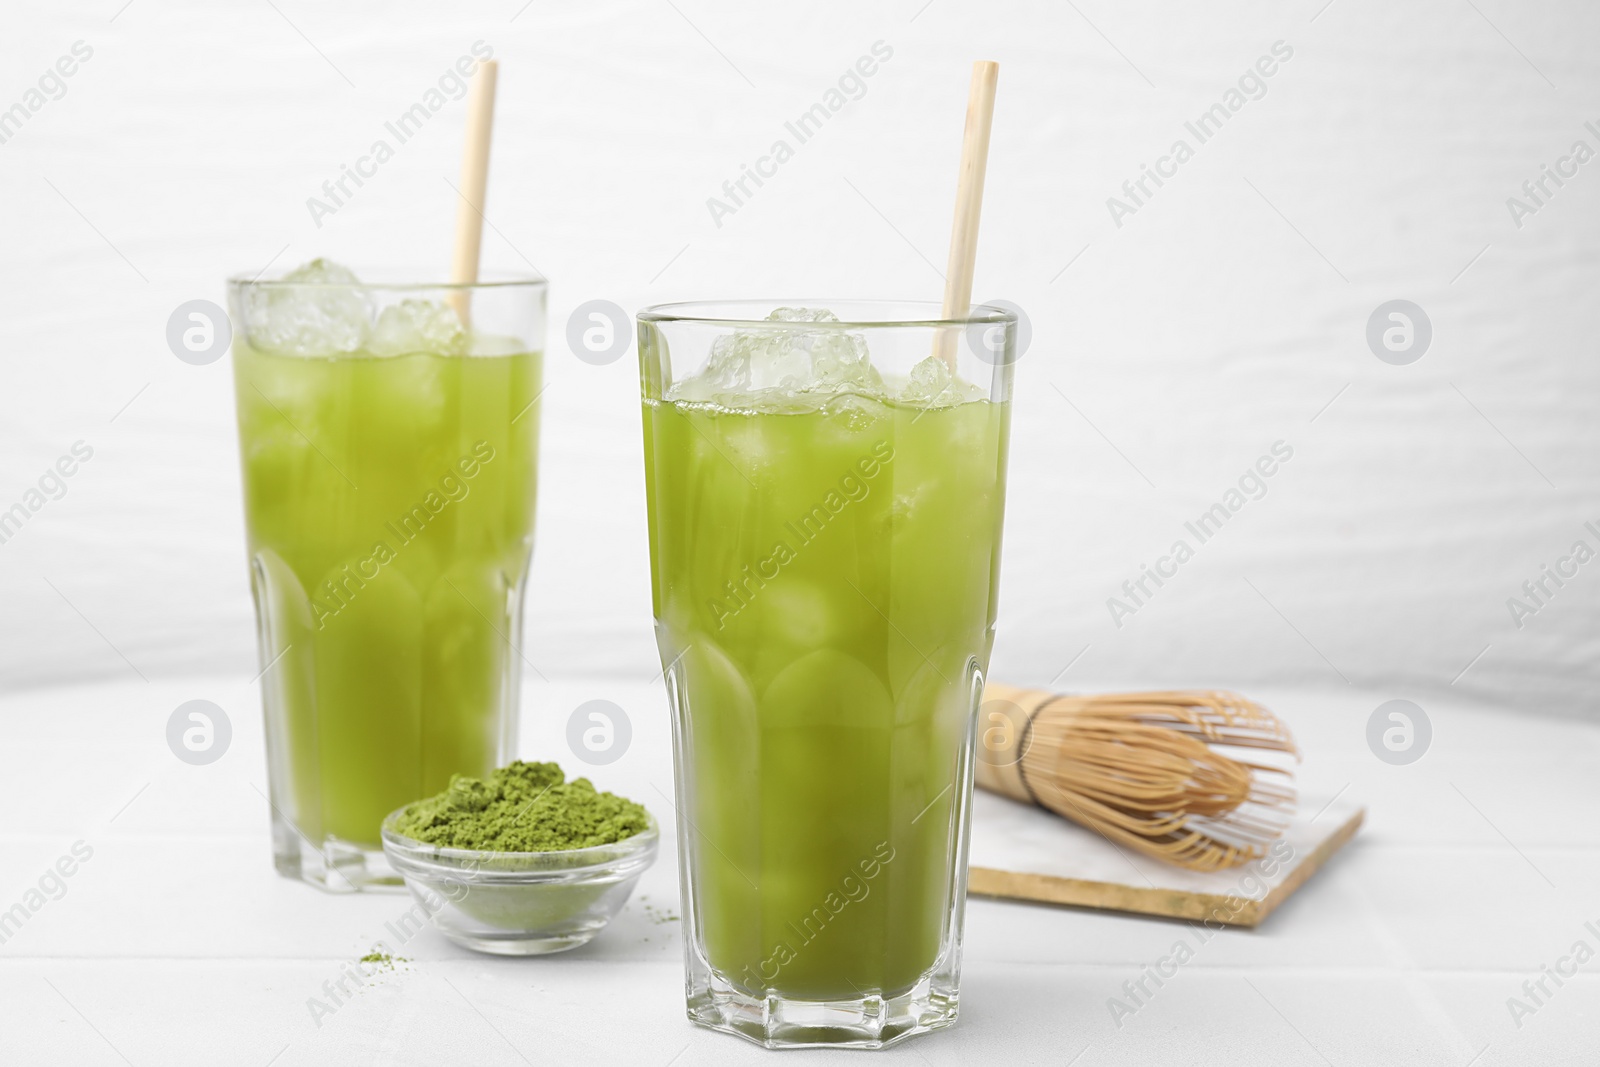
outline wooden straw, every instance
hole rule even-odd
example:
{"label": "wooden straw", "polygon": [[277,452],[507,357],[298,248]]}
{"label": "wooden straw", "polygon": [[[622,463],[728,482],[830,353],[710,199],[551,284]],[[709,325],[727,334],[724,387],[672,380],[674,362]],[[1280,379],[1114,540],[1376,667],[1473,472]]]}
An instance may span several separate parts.
{"label": "wooden straw", "polygon": [[[970,308],[979,224],[999,67],[992,61],[974,62],[970,85],[952,233],[944,289],[941,317],[948,320],[965,316]],[[953,375],[956,369],[956,331],[942,328],[936,335],[934,353],[942,359]]]}
{"label": "wooden straw", "polygon": [[[472,285],[478,281],[491,138],[498,69],[497,60],[484,61],[472,83],[469,99],[450,280],[452,285]],[[465,328],[470,329],[470,290],[456,289],[449,294],[449,302]]]}

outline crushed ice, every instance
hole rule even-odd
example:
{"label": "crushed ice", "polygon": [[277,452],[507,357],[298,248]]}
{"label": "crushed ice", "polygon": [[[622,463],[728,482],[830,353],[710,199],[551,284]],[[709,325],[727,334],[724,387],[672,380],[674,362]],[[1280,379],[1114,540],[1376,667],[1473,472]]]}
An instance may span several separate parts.
{"label": "crushed ice", "polygon": [[244,310],[249,341],[256,348],[285,355],[328,356],[364,351],[376,356],[394,356],[418,353],[453,355],[465,353],[469,339],[457,314],[448,304],[409,298],[376,311],[370,290],[360,288],[359,278],[349,269],[319,257],[285,274],[277,283],[247,287]]}
{"label": "crushed ice", "polygon": [[[917,364],[906,381],[889,384],[872,364],[865,335],[829,326],[841,321],[827,309],[779,307],[766,317],[775,326],[744,329],[718,338],[712,345],[705,368],[697,375],[673,384],[669,399],[714,403],[728,408],[805,409],[854,397],[882,401],[897,399],[935,407],[950,406],[983,397],[981,388],[955,378],[943,360],[933,355]],[[807,323],[820,324],[818,329],[805,329]]]}

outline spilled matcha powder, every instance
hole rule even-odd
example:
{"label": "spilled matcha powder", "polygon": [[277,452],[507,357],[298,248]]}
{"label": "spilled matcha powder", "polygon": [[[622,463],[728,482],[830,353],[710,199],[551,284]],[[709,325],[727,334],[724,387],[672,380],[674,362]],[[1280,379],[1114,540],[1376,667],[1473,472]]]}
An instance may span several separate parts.
{"label": "spilled matcha powder", "polygon": [[358,963],[366,965],[369,974],[375,973],[381,970],[391,971],[396,970],[396,964],[410,963],[409,958],[394,956],[378,948],[374,949],[359,959]]}
{"label": "spilled matcha powder", "polygon": [[585,777],[568,782],[558,764],[516,761],[495,771],[485,780],[456,775],[443,793],[408,805],[395,824],[396,831],[415,840],[443,847],[502,852],[565,851],[618,842],[648,829],[649,818],[643,806],[608,792],[598,792]]}

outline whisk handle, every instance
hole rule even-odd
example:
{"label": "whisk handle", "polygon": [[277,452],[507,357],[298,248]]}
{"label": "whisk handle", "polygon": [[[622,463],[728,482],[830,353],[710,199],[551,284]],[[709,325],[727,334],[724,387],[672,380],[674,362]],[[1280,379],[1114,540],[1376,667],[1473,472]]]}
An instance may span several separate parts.
{"label": "whisk handle", "polygon": [[1022,758],[1028,750],[1034,718],[1042,707],[1057,696],[1049,692],[1025,689],[991,682],[986,684],[979,711],[975,780],[976,786],[1021,802],[1038,805],[1040,801],[1027,782]]}

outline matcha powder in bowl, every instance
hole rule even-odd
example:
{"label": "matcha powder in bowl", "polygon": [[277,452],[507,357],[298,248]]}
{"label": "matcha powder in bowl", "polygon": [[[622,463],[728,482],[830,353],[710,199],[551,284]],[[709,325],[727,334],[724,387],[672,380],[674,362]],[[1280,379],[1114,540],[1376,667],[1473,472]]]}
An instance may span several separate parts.
{"label": "matcha powder in bowl", "polygon": [[558,764],[516,761],[493,772],[486,781],[457,775],[444,792],[403,808],[393,828],[404,837],[448,848],[513,853],[563,851],[616,843],[650,828],[650,816],[641,805],[608,792],[599,792],[583,777],[568,783]]}
{"label": "matcha powder in bowl", "polygon": [[417,926],[425,915],[452,940],[479,951],[523,956],[560,951],[586,943],[622,908],[642,872],[654,861],[659,839],[658,825],[642,805],[596,788],[585,778],[568,782],[558,764],[517,761],[481,780],[457,775],[444,792],[401,808],[386,819],[382,833],[386,853],[417,901]]}

